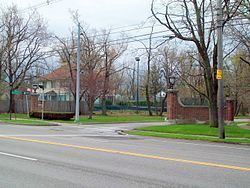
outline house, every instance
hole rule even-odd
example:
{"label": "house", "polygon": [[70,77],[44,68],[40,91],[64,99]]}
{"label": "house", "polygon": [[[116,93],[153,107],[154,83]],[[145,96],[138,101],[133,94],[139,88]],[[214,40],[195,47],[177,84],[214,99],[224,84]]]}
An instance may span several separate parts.
{"label": "house", "polygon": [[[56,69],[52,72],[39,78],[39,84],[41,84],[44,86],[44,100],[47,101],[74,101],[73,96],[70,90],[71,87],[74,87],[72,83],[71,82],[70,71],[68,65],[65,65],[65,64],[60,67]],[[43,93],[43,89],[39,89],[36,91],[40,94],[42,94]],[[40,95],[40,99],[42,99],[42,95]],[[75,74],[75,70],[74,73],[72,74]]]}

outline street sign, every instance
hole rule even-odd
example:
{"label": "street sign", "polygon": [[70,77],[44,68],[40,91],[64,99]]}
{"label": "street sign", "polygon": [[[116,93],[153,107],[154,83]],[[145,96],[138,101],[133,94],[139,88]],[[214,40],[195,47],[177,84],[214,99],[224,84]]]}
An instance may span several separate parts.
{"label": "street sign", "polygon": [[22,94],[22,91],[17,90],[13,90],[11,93],[14,95],[18,95]]}
{"label": "street sign", "polygon": [[222,78],[222,70],[218,69],[217,72],[216,78],[219,80],[223,79]]}
{"label": "street sign", "polygon": [[29,95],[31,93],[28,91],[22,93],[25,95]]}

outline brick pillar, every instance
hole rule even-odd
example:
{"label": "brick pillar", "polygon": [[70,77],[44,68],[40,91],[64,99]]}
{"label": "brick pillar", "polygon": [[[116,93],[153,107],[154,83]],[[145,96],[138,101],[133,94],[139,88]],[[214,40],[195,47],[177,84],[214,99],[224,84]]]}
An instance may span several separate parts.
{"label": "brick pillar", "polygon": [[31,105],[30,103],[31,111],[30,109],[31,112],[38,111],[38,96],[40,95],[36,94],[31,94],[31,101],[30,99],[31,103],[30,101]]}
{"label": "brick pillar", "polygon": [[178,94],[177,96],[178,91],[173,89],[169,89],[167,93],[167,116],[168,120],[173,120],[177,119],[177,114],[178,98]]}
{"label": "brick pillar", "polygon": [[226,98],[226,114],[225,121],[234,121],[234,100],[230,98]]}

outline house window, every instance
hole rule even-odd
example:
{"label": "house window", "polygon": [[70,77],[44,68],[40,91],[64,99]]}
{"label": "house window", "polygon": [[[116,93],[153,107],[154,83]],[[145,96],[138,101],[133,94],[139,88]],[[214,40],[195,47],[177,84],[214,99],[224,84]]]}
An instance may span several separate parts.
{"label": "house window", "polygon": [[46,88],[49,89],[51,88],[51,81],[47,81],[46,84]]}
{"label": "house window", "polygon": [[51,81],[51,88],[55,88],[55,81]]}
{"label": "house window", "polygon": [[60,83],[57,81],[51,81],[51,88],[60,88]]}
{"label": "house window", "polygon": [[47,89],[47,82],[45,81],[42,83],[44,87],[44,89]]}
{"label": "house window", "polygon": [[59,101],[66,101],[66,95],[65,94],[61,94],[60,96],[59,94]]}

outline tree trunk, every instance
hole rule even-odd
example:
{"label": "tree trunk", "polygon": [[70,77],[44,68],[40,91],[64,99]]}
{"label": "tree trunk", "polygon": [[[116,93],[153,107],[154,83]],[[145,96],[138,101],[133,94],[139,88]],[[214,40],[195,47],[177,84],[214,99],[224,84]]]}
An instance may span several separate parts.
{"label": "tree trunk", "polygon": [[94,103],[93,97],[90,97],[89,104],[89,114],[88,119],[92,119],[93,115]]}
{"label": "tree trunk", "polygon": [[213,75],[211,69],[212,68],[208,68],[206,72],[205,73],[205,77],[207,93],[208,98],[209,102],[209,121],[210,127],[218,127],[218,112],[217,101],[218,83],[217,79],[213,79]]}
{"label": "tree trunk", "polygon": [[107,111],[106,100],[106,96],[103,96],[101,101],[102,109],[102,115],[106,116],[107,115]]}
{"label": "tree trunk", "polygon": [[0,57],[0,80],[2,83],[2,63],[1,65],[2,61]]}
{"label": "tree trunk", "polygon": [[156,94],[154,94],[154,103],[155,109],[155,113],[158,117],[158,107],[157,103]]}
{"label": "tree trunk", "polygon": [[161,101],[161,110],[159,116],[162,116],[164,111],[165,104],[167,97],[167,92],[165,96]]}
{"label": "tree trunk", "polygon": [[210,127],[218,127],[218,112],[217,101],[217,97],[214,99],[209,100],[211,101],[209,105],[209,121]]}
{"label": "tree trunk", "polygon": [[151,105],[149,93],[149,86],[150,85],[146,84],[146,98],[147,104],[149,115],[150,116],[152,116],[153,115],[151,109]]}
{"label": "tree trunk", "polygon": [[13,89],[10,89],[9,96],[10,94],[9,103],[9,108],[8,112],[10,115],[10,119],[11,121],[11,116],[14,111],[14,95],[12,93]]}

